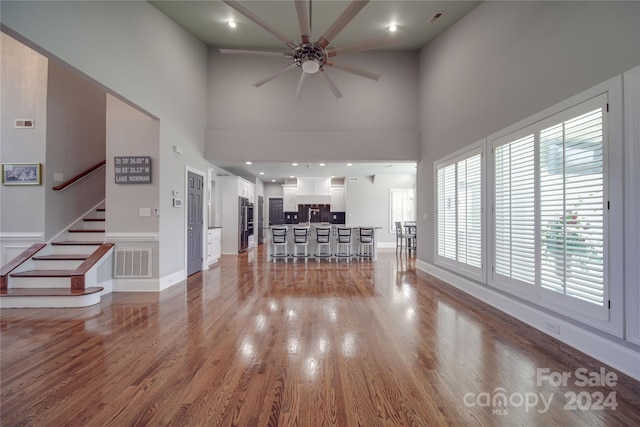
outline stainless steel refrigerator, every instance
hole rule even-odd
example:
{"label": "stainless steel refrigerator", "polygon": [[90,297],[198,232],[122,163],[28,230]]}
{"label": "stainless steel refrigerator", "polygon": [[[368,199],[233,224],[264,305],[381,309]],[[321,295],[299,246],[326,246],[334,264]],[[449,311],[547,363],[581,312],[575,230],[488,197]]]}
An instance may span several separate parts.
{"label": "stainless steel refrigerator", "polygon": [[243,197],[239,197],[239,242],[238,246],[240,254],[249,248],[249,236],[253,235],[253,205],[248,198]]}

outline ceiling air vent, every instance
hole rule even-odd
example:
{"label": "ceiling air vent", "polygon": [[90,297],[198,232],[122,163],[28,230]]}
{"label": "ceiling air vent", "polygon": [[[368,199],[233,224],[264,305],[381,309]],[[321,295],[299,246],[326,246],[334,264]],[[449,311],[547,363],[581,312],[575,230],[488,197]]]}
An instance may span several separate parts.
{"label": "ceiling air vent", "polygon": [[433,24],[439,20],[444,14],[443,12],[437,12],[430,18],[428,22],[431,24]]}
{"label": "ceiling air vent", "polygon": [[298,181],[297,178],[285,178],[284,181],[284,185],[289,186],[296,186],[298,185]]}

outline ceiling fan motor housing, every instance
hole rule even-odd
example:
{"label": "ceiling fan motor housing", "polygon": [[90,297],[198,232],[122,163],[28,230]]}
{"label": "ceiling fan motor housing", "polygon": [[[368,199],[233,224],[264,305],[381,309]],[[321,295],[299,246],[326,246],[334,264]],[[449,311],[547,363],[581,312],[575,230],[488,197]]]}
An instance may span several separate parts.
{"label": "ceiling fan motor housing", "polygon": [[294,49],[293,54],[294,62],[306,72],[309,73],[313,73],[317,72],[319,68],[326,64],[327,60],[327,56],[326,51],[317,44],[305,43]]}

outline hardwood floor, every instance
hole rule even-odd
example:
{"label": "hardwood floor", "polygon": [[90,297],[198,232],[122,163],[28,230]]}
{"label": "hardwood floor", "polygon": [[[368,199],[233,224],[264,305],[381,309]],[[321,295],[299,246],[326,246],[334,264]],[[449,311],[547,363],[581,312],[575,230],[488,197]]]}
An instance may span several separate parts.
{"label": "hardwood floor", "polygon": [[[594,360],[426,275],[416,276],[413,258],[397,257],[394,251],[380,250],[378,262],[265,263],[261,249],[235,256],[223,256],[219,264],[161,293],[118,293],[105,297],[98,306],[72,309],[6,309],[1,311],[1,425],[74,426],[173,425],[306,426],[335,425],[344,426],[514,426],[623,426],[640,425],[640,384]],[[586,373],[604,371],[611,386],[579,386],[579,367]],[[570,372],[566,385],[552,386],[554,378]],[[581,399],[570,409],[572,393]],[[500,406],[501,396],[506,397],[506,406]]]}

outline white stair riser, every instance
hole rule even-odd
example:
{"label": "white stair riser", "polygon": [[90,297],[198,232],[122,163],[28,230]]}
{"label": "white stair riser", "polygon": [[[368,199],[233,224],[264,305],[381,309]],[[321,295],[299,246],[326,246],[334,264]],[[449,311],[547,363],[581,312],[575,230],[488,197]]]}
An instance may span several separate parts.
{"label": "white stair riser", "polygon": [[89,241],[91,242],[96,241],[100,241],[100,242],[104,241],[105,233],[103,232],[89,232],[87,233],[67,233],[69,241],[78,241],[85,242]]}
{"label": "white stair riser", "polygon": [[83,221],[83,228],[89,230],[104,230],[105,226],[105,222],[99,221]]}
{"label": "white stair riser", "polygon": [[81,263],[82,265],[83,260],[34,260],[34,270],[75,270]]}
{"label": "white stair riser", "polygon": [[74,296],[36,297],[6,297],[0,298],[0,308],[46,308],[85,307],[94,305],[100,302],[100,293],[88,294],[90,295]]}
{"label": "white stair riser", "polygon": [[9,282],[9,287],[14,288],[70,288],[70,284],[71,282],[70,277],[10,277]]}
{"label": "white stair riser", "polygon": [[53,245],[51,253],[56,254],[90,254],[94,252],[97,247],[96,245]]}

